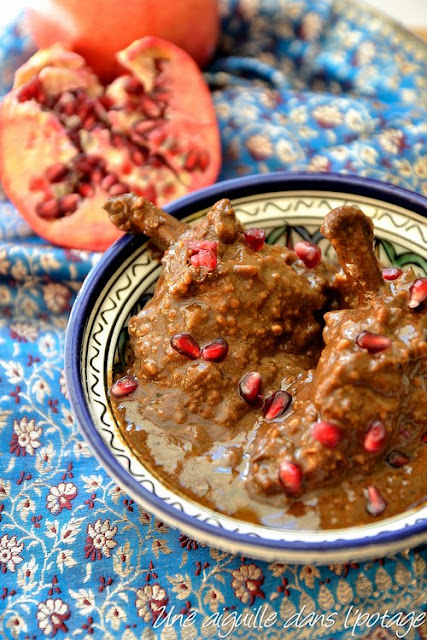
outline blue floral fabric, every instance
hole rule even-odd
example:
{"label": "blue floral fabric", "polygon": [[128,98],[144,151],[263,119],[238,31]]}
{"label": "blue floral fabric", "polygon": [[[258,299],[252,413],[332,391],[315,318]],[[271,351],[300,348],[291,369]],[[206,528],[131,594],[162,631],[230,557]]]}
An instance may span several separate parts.
{"label": "blue floral fabric", "polygon": [[[110,479],[91,455],[75,424],[64,381],[63,343],[68,314],[81,283],[100,255],[51,247],[33,234],[3,195],[0,210],[0,638],[38,640],[43,638],[113,640],[236,638],[345,640],[352,637],[386,640],[390,638],[427,639],[426,625],[421,625],[426,585],[426,548],[413,549],[390,558],[350,565],[312,566],[283,565],[234,556],[201,545],[159,521],[139,507]],[[427,54],[425,45],[396,24],[347,0],[226,0],[222,2],[223,33],[217,57],[207,71],[221,128],[223,147],[222,179],[278,169],[342,172],[372,177],[427,194],[426,116],[425,103]],[[14,70],[33,50],[20,22],[0,27],[0,95],[10,88]]]}

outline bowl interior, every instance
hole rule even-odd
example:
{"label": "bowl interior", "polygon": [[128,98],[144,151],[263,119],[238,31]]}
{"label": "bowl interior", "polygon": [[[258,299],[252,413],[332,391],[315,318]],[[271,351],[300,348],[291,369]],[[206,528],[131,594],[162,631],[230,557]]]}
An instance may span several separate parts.
{"label": "bowl interior", "polygon": [[[161,267],[136,237],[133,241],[122,241],[92,276],[91,292],[82,295],[87,314],[81,337],[80,362],[81,397],[90,418],[82,428],[99,458],[100,447],[109,453],[103,460],[104,466],[133,496],[137,501],[160,517],[194,534],[195,529],[200,540],[216,544],[231,552],[239,550],[239,537],[256,539],[258,544],[295,545],[301,543],[316,545],[330,545],[333,550],[344,544],[354,544],[359,540],[390,534],[421,522],[427,517],[427,508],[419,509],[370,525],[348,529],[325,531],[296,531],[275,526],[260,526],[218,514],[178,494],[173,487],[167,486],[144,466],[122,437],[109,400],[108,391],[114,367],[123,363],[129,318],[141,308],[154,289]],[[292,246],[299,238],[320,244],[327,259],[334,252],[319,231],[324,215],[333,208],[345,203],[357,205],[374,220],[378,255],[383,264],[405,267],[412,266],[417,273],[425,275],[427,271],[426,226],[421,215],[403,207],[380,199],[345,191],[339,192],[304,189],[251,194],[231,200],[238,216],[244,226],[261,226],[266,230],[268,242]],[[208,209],[197,209],[197,204],[187,221],[197,221]],[[97,278],[97,295],[93,293],[93,280]]]}

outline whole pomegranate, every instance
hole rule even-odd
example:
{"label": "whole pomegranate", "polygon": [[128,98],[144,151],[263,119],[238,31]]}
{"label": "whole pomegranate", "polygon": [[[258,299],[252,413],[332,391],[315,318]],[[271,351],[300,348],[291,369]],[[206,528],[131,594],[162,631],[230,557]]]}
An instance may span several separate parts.
{"label": "whole pomegranate", "polygon": [[104,87],[82,57],[60,43],[39,51],[16,72],[13,90],[4,99],[0,107],[0,179],[7,195],[35,231],[50,242],[72,248],[103,250],[121,233],[111,223],[102,207],[108,197],[131,191],[162,205],[180,196],[214,182],[219,171],[221,154],[218,126],[209,90],[198,67],[189,55],[171,43],[155,37],[144,37],[117,54],[125,74]]}
{"label": "whole pomegranate", "polygon": [[109,81],[121,72],[114,53],[129,45],[133,41],[147,35],[157,36],[172,42],[188,52],[200,66],[205,65],[214,52],[219,30],[218,0],[34,0],[28,10],[28,25],[35,43],[41,48],[49,46],[59,41],[69,44],[72,50],[82,55],[87,62],[103,81]]}

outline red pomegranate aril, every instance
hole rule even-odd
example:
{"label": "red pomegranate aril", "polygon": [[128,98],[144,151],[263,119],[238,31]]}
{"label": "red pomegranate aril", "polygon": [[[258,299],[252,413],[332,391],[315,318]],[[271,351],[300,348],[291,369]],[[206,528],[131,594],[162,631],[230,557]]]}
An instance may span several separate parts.
{"label": "red pomegranate aril", "polygon": [[228,344],[226,340],[222,338],[219,338],[204,346],[201,351],[201,354],[204,360],[217,363],[223,361],[226,357],[228,353]]}
{"label": "red pomegranate aril", "polygon": [[36,77],[26,84],[21,87],[18,93],[17,97],[19,102],[24,102],[33,99],[38,100],[38,97],[42,91],[41,84],[38,78]]}
{"label": "red pomegranate aril", "polygon": [[92,107],[89,102],[85,102],[79,106],[76,113],[80,119],[82,123],[86,121],[87,118],[91,115]]}
{"label": "red pomegranate aril", "polygon": [[112,144],[116,147],[118,147],[119,148],[124,146],[125,142],[125,141],[122,135],[118,134],[113,134],[111,137]]}
{"label": "red pomegranate aril", "polygon": [[[151,120],[150,120],[145,119],[138,122],[134,125],[132,134],[136,133],[140,135],[140,136],[144,136],[147,132],[152,130],[155,126],[155,123]],[[146,145],[146,140],[143,139],[145,138],[140,138],[141,142]]]}
{"label": "red pomegranate aril", "polygon": [[60,213],[60,206],[58,201],[55,197],[48,200],[37,205],[36,210],[37,214],[41,217],[47,219],[55,218],[59,217]]}
{"label": "red pomegranate aril", "polygon": [[290,405],[292,398],[290,394],[286,391],[282,390],[278,390],[266,398],[265,402],[264,411],[264,416],[266,420],[272,420],[281,417],[287,410]]}
{"label": "red pomegranate aril", "polygon": [[208,168],[210,160],[210,156],[207,150],[201,150],[199,153],[198,163],[198,167],[201,171],[205,171]]}
{"label": "red pomegranate aril", "polygon": [[251,405],[259,404],[262,400],[262,375],[258,372],[248,372],[240,381],[238,387],[238,391],[241,398]]}
{"label": "red pomegranate aril", "polygon": [[364,448],[367,452],[372,453],[378,453],[384,448],[386,440],[386,428],[383,422],[379,421],[374,421],[369,427],[366,433],[364,440]]}
{"label": "red pomegranate aril", "polygon": [[395,468],[400,468],[406,466],[410,462],[410,458],[404,453],[398,450],[393,450],[395,451],[390,452],[386,458],[387,463],[391,466]]}
{"label": "red pomegranate aril", "polygon": [[78,191],[81,196],[85,198],[88,197],[92,197],[94,193],[94,189],[92,185],[88,183],[83,183],[78,186]]}
{"label": "red pomegranate aril", "polygon": [[195,267],[204,267],[211,271],[215,269],[217,265],[217,257],[213,251],[200,250],[199,252],[191,256],[190,259],[191,264]]}
{"label": "red pomegranate aril", "polygon": [[279,482],[286,492],[293,496],[298,494],[301,490],[303,475],[301,467],[297,464],[288,460],[280,461],[279,468],[279,472],[278,474]]}
{"label": "red pomegranate aril", "polygon": [[322,256],[322,252],[319,246],[315,244],[311,243],[307,241],[300,241],[295,244],[293,248],[299,259],[301,259],[304,263],[307,268],[314,268],[320,263]]}
{"label": "red pomegranate aril", "polygon": [[132,76],[128,76],[125,80],[123,85],[125,90],[129,93],[133,94],[141,92],[142,86],[138,79]]}
{"label": "red pomegranate aril", "polygon": [[83,128],[87,130],[91,130],[97,122],[95,117],[92,115],[85,119],[82,125]]}
{"label": "red pomegranate aril", "polygon": [[261,250],[264,245],[265,241],[265,230],[258,228],[248,228],[244,233],[244,238],[246,243],[255,251]]}
{"label": "red pomegranate aril", "polygon": [[218,249],[218,243],[214,241],[205,241],[187,241],[186,243],[189,249],[196,253],[200,251],[212,251],[216,256]]}
{"label": "red pomegranate aril", "polygon": [[65,115],[70,116],[75,115],[76,111],[75,103],[74,102],[70,102],[66,104],[62,107],[62,108]]}
{"label": "red pomegranate aril", "polygon": [[136,377],[132,375],[126,375],[116,381],[112,386],[110,390],[111,395],[116,398],[120,398],[125,397],[131,394],[138,386],[138,381]]}
{"label": "red pomegranate aril", "polygon": [[319,421],[313,425],[311,432],[313,438],[319,442],[324,446],[331,449],[334,449],[340,445],[343,440],[344,436],[342,428],[336,424],[329,422]]}
{"label": "red pomegranate aril", "polygon": [[131,158],[133,162],[136,166],[141,166],[145,163],[145,158],[144,154],[140,151],[137,150],[132,152],[131,157]]}
{"label": "red pomegranate aril", "polygon": [[66,176],[68,172],[68,168],[66,164],[62,163],[55,163],[46,169],[45,175],[47,179],[50,183],[57,183],[62,181]]}
{"label": "red pomegranate aril", "polygon": [[411,286],[410,291],[410,299],[408,304],[409,308],[415,310],[419,310],[423,306],[427,299],[427,277],[423,277],[415,280]]}
{"label": "red pomegranate aril", "polygon": [[402,275],[403,271],[402,269],[393,267],[389,267],[391,268],[386,268],[382,269],[382,275],[384,280],[392,281],[397,279]]}
{"label": "red pomegranate aril", "polygon": [[109,193],[112,196],[116,196],[121,195],[128,192],[130,190],[126,186],[120,183],[116,183],[110,188]]}
{"label": "red pomegranate aril", "polygon": [[379,491],[375,486],[368,486],[364,492],[366,500],[366,509],[368,513],[372,516],[376,517],[381,515],[385,510],[387,506],[387,503]]}
{"label": "red pomegranate aril", "polygon": [[108,174],[102,179],[101,184],[101,186],[104,190],[109,191],[112,186],[118,182],[117,176],[113,174]]}
{"label": "red pomegranate aril", "polygon": [[94,184],[101,184],[102,181],[104,177],[104,173],[102,169],[98,168],[95,168],[91,173],[91,179]]}
{"label": "red pomegranate aril", "polygon": [[363,331],[358,335],[356,339],[356,343],[360,348],[365,349],[368,353],[373,354],[383,351],[391,346],[392,342],[390,338],[386,336],[372,332],[368,331]]}
{"label": "red pomegranate aril", "polygon": [[74,212],[77,208],[80,197],[78,193],[73,193],[63,196],[60,200],[60,204],[61,212],[65,213],[70,212]]}
{"label": "red pomegranate aril", "polygon": [[421,439],[423,443],[426,443],[427,445],[427,430],[423,435]]}
{"label": "red pomegranate aril", "polygon": [[150,119],[160,117],[161,115],[161,109],[157,103],[147,95],[143,94],[140,99],[140,107],[144,114]]}
{"label": "red pomegranate aril", "polygon": [[191,359],[196,359],[200,357],[200,347],[191,335],[187,333],[179,333],[171,337],[170,343],[172,348],[182,355],[187,357]]}
{"label": "red pomegranate aril", "polygon": [[168,135],[164,127],[152,127],[152,129],[148,132],[147,136],[151,144],[155,145],[159,147],[167,140]]}
{"label": "red pomegranate aril", "polygon": [[81,155],[75,159],[75,169],[85,174],[91,173],[95,168],[99,168],[103,163],[98,157]]}
{"label": "red pomegranate aril", "polygon": [[195,169],[198,162],[198,152],[195,150],[190,150],[187,155],[184,167],[187,171],[192,171]]}

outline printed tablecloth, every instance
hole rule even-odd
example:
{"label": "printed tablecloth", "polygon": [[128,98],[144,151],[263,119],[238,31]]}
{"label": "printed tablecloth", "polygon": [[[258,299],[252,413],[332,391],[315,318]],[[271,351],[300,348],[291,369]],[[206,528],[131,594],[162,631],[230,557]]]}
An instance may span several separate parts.
{"label": "printed tablecloth", "polygon": [[[64,384],[63,343],[69,311],[81,283],[100,255],[56,248],[35,237],[4,197],[0,212],[0,638],[34,640],[50,637],[107,640],[193,639],[206,638],[346,640],[353,637],[383,640],[398,637],[427,639],[426,625],[421,625],[426,587],[426,548],[416,549],[388,558],[357,564],[318,567],[272,564],[234,556],[198,544],[139,508],[106,474],[92,456],[77,429]],[[424,44],[392,22],[347,0],[226,0],[222,3],[223,35],[217,58],[206,73],[212,88],[222,134],[224,161],[220,179],[280,169],[343,172],[380,179],[426,194],[427,182],[425,87],[427,55]],[[9,89],[15,68],[28,57],[32,47],[20,21],[0,27],[1,94]]]}

